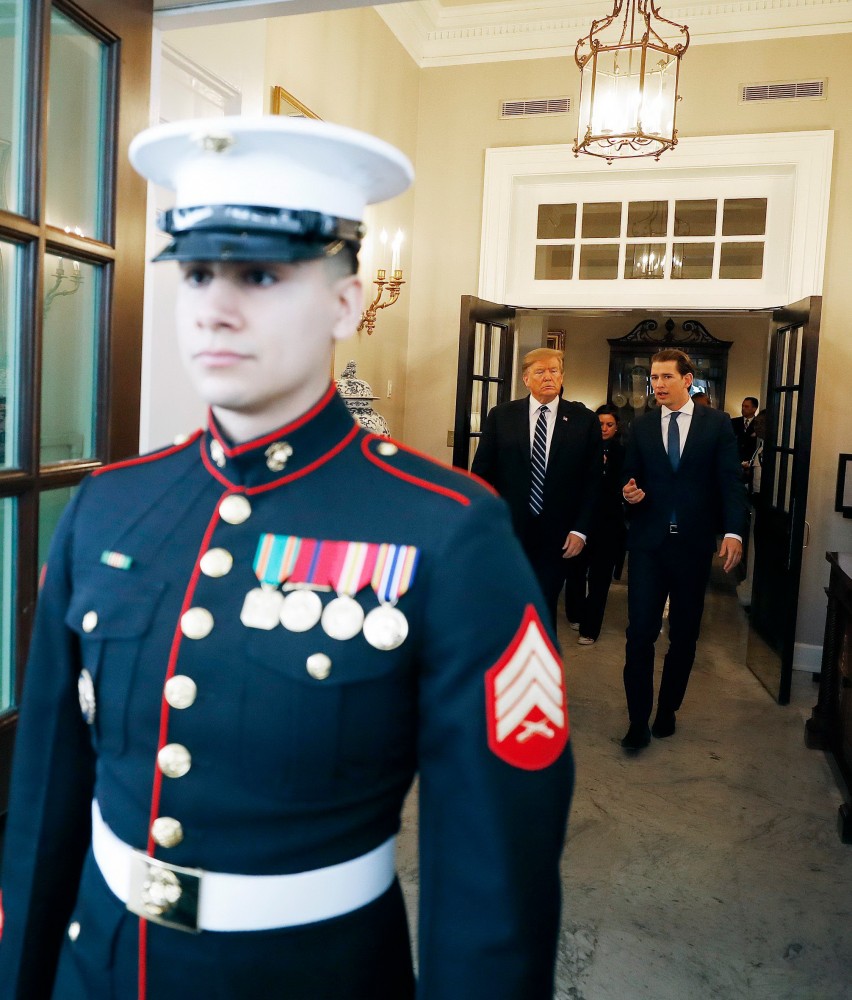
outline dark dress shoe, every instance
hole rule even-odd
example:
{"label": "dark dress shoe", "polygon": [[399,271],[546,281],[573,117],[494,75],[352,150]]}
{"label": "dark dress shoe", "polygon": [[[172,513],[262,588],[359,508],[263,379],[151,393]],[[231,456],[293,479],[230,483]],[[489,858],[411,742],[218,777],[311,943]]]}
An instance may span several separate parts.
{"label": "dark dress shoe", "polygon": [[676,717],[674,712],[670,713],[658,713],[651,728],[651,732],[655,738],[661,739],[672,736],[676,730]]}
{"label": "dark dress shoe", "polygon": [[649,745],[651,734],[647,724],[631,723],[627,733],[621,741],[621,746],[625,749],[633,751],[641,750]]}

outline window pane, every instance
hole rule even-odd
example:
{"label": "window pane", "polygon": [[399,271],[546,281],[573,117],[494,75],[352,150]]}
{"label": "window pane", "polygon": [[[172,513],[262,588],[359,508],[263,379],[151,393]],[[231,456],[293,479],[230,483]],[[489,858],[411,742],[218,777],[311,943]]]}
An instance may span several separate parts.
{"label": "window pane", "polygon": [[579,279],[613,279],[618,277],[618,264],[619,246],[615,244],[592,245],[581,246]]}
{"label": "window pane", "polygon": [[48,254],[45,258],[45,279],[41,420],[41,463],[46,464],[93,456],[95,452],[95,431],[97,380],[97,343],[96,326],[100,299],[101,267]]}
{"label": "window pane", "polygon": [[760,242],[743,242],[739,243],[722,243],[721,248],[719,277],[737,279],[760,279],[763,274],[763,262],[764,244]]}
{"label": "window pane", "polygon": [[572,278],[574,258],[574,245],[540,245],[536,247],[535,280],[567,280]]}
{"label": "window pane", "polygon": [[17,333],[19,326],[18,291],[18,271],[20,251],[13,245],[0,241],[0,467],[8,467],[16,463],[17,422],[18,350],[19,339]]}
{"label": "window pane", "polygon": [[14,690],[15,686],[14,663],[14,591],[16,555],[16,506],[14,498],[6,498],[0,502],[0,712],[14,706]]}
{"label": "window pane", "polygon": [[713,236],[716,232],[716,221],[717,203],[715,199],[706,200],[687,200],[677,201],[675,205],[674,236]]}
{"label": "window pane", "polygon": [[766,233],[766,221],[767,199],[752,199],[725,199],[724,206],[722,232],[723,236],[762,235]]}
{"label": "window pane", "polygon": [[666,245],[662,243],[627,244],[624,271],[624,278],[629,279],[651,279],[664,277],[666,261]]}
{"label": "window pane", "polygon": [[538,210],[537,239],[573,239],[576,234],[576,222],[577,208],[576,204],[541,204]]}
{"label": "window pane", "polygon": [[628,220],[627,235],[634,237],[642,237],[665,236],[667,232],[668,216],[668,203],[664,201],[648,201],[644,202],[630,202],[628,206]]}
{"label": "window pane", "polygon": [[502,340],[505,334],[505,330],[497,326],[492,327],[491,348],[489,368],[488,374],[493,377],[499,376],[500,353]]}
{"label": "window pane", "polygon": [[582,237],[587,238],[606,238],[619,237],[621,233],[621,223],[622,205],[619,201],[610,203],[591,203],[583,205],[582,228]]}
{"label": "window pane", "polygon": [[19,201],[19,163],[22,150],[21,133],[25,98],[23,41],[26,0],[10,3],[0,3],[0,208],[21,213],[22,207]]}
{"label": "window pane", "polygon": [[49,69],[46,220],[49,225],[104,240],[102,212],[104,165],[104,154],[107,149],[105,119],[106,46],[54,8],[51,14],[50,63]]}
{"label": "window pane", "polygon": [[39,497],[38,548],[38,564],[39,570],[46,565],[51,542],[60,518],[65,508],[79,488],[75,486],[56,489],[42,492]]}
{"label": "window pane", "polygon": [[673,248],[671,279],[708,279],[712,277],[714,254],[714,243],[674,243]]}

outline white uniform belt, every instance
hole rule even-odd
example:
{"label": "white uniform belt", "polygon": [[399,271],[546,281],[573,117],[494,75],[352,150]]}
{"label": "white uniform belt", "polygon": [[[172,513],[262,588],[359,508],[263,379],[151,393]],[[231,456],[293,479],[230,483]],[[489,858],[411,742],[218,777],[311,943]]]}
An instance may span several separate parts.
{"label": "white uniform belt", "polygon": [[395,836],[360,857],[320,869],[285,875],[244,875],[178,867],[150,857],[120,840],[104,822],[97,801],[92,802],[92,844],[95,860],[110,890],[133,912],[154,922],[189,931],[258,931],[306,924],[337,917],[366,905],[387,891],[394,879]]}

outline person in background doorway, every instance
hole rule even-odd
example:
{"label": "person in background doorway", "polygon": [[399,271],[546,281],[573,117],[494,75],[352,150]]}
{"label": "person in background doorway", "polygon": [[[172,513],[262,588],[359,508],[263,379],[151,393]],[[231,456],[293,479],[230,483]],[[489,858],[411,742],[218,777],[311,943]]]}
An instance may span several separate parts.
{"label": "person in background doorway", "polygon": [[757,447],[757,429],[755,422],[758,415],[759,405],[758,398],[749,396],[743,399],[741,406],[741,416],[730,419],[737,442],[739,458],[742,468],[747,469]]}
{"label": "person in background doorway", "polygon": [[[585,646],[594,644],[600,633],[610,587],[616,567],[623,561],[626,535],[622,493],[622,471],[624,460],[624,448],[619,436],[619,417],[617,407],[605,403],[595,411],[600,424],[602,437],[602,473],[600,497],[590,529],[587,545],[577,560],[580,592],[574,599],[574,605],[578,608],[577,619],[579,627],[578,644]],[[571,585],[570,578],[566,583],[566,608],[570,606],[567,590]]]}
{"label": "person in background doorway", "polygon": [[709,396],[703,392],[694,392],[691,398],[696,405],[712,407],[712,405]]}
{"label": "person in background doorway", "polygon": [[523,381],[530,395],[495,407],[488,414],[471,471],[493,486],[509,505],[513,525],[542,588],[551,619],[555,623],[558,598],[565,581],[566,560],[572,560],[583,551],[599,495],[602,444],[598,418],[581,403],[560,398],[563,381],[563,352],[545,347],[528,352],[523,359]]}

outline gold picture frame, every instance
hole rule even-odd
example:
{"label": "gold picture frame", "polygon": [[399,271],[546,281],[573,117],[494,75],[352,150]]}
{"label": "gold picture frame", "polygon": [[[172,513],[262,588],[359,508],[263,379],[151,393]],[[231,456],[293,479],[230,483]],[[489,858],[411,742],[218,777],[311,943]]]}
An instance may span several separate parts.
{"label": "gold picture frame", "polygon": [[557,350],[564,353],[565,347],[566,334],[564,330],[548,330],[546,336],[546,342],[545,346],[550,349]]}
{"label": "gold picture frame", "polygon": [[303,117],[318,120],[322,120],[319,116],[282,87],[274,85],[271,89],[271,114],[294,117]]}

